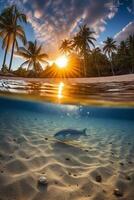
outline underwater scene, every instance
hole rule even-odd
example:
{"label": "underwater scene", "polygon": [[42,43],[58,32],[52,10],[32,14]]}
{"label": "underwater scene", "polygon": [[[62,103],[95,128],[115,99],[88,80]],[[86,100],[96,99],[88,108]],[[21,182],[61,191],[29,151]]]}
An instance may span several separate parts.
{"label": "underwater scene", "polygon": [[[134,109],[131,105],[125,106],[121,106],[114,105],[115,100],[113,100],[113,106],[108,106],[107,102],[100,106],[97,98],[97,102],[93,104],[87,104],[85,95],[89,90],[89,96],[91,91],[86,88],[86,92],[79,95],[83,100],[84,104],[71,102],[65,103],[59,102],[49,102],[48,98],[57,97],[62,101],[62,94],[61,86],[53,86],[59,88],[56,94],[57,89],[51,92],[49,88],[45,88],[44,95],[45,97],[45,91],[49,91],[47,99],[42,101],[36,99],[36,93],[39,97],[40,90],[36,90],[35,94],[31,97],[27,93],[32,90],[25,88],[24,92],[19,93],[20,83],[14,81],[13,84],[5,81],[1,81],[0,114],[0,200],[62,200],[103,200],[107,199],[112,200],[120,199],[125,200],[133,200],[134,196]],[[71,86],[73,91],[76,87]],[[83,91],[83,86],[79,87]],[[118,100],[118,105],[122,104]],[[23,88],[24,83],[20,86]],[[129,88],[126,84],[125,87]],[[28,96],[26,99],[26,93]]]}

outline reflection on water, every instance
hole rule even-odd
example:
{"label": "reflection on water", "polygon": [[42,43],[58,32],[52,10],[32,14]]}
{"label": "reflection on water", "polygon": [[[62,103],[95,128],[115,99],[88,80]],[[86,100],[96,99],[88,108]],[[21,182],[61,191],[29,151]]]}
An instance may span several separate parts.
{"label": "reflection on water", "polygon": [[58,87],[58,97],[59,99],[63,98],[63,95],[64,83],[62,82],[61,81]]}
{"label": "reflection on water", "polygon": [[72,84],[62,83],[64,82],[57,83],[51,84],[53,83],[47,83],[42,80],[34,82],[34,81],[9,80],[8,80],[0,80],[0,94],[1,96],[5,95],[21,97],[33,99],[43,101],[48,101],[58,103],[60,99],[60,103],[65,103],[91,105],[91,104],[96,105],[100,105],[129,106],[133,106],[134,104],[133,100],[134,98],[134,86],[133,82],[119,82],[106,83],[78,84],[74,83]]}

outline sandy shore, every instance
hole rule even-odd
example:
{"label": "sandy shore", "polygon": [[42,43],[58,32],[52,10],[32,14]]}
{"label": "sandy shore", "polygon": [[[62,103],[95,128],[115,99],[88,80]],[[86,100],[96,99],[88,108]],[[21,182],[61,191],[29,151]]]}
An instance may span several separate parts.
{"label": "sandy shore", "polygon": [[67,83],[101,83],[106,82],[104,83],[113,82],[123,82],[134,81],[134,74],[129,74],[127,75],[113,76],[105,77],[89,78],[68,78],[62,79],[56,78],[52,79],[54,78],[26,78],[16,77],[12,77],[0,76],[0,79],[3,79],[18,80],[31,81],[49,83],[53,83],[62,82],[60,81]]}

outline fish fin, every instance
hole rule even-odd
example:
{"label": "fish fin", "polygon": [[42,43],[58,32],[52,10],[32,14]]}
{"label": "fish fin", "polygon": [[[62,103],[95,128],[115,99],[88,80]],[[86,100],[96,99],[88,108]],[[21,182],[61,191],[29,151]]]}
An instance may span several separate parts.
{"label": "fish fin", "polygon": [[87,129],[86,127],[84,130],[83,128],[83,133],[86,137],[88,135],[86,133]]}

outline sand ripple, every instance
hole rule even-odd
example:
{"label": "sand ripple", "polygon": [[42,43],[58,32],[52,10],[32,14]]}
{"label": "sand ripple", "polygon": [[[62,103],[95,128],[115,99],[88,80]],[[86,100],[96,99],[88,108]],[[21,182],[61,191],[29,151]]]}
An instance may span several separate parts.
{"label": "sand ripple", "polygon": [[[123,196],[119,199],[126,200],[133,200],[134,194],[133,186],[134,184],[134,161],[132,156],[134,152],[134,148],[133,143],[128,144],[126,135],[117,140],[116,136],[108,136],[99,140],[92,137],[90,138],[89,145],[84,146],[77,144],[67,144],[59,142],[50,137],[50,138],[42,135],[39,139],[38,135],[33,136],[23,134],[17,137],[6,135],[0,142],[0,200],[43,200],[47,199],[52,200],[103,200],[107,199],[112,200],[116,200],[117,198],[113,193],[114,189],[118,188],[123,192]],[[39,176],[46,176],[49,184],[45,187],[41,188],[37,185]],[[97,181],[96,177],[101,176],[101,180]],[[92,143],[93,139],[95,143]]]}

